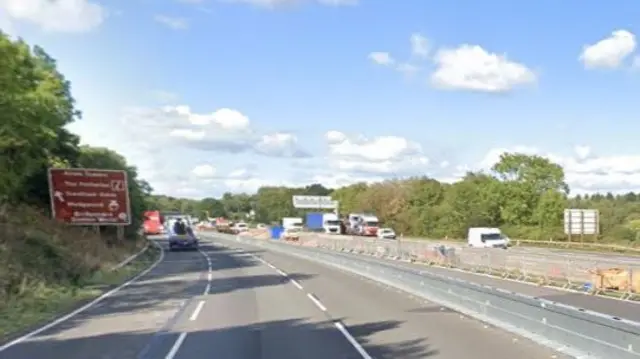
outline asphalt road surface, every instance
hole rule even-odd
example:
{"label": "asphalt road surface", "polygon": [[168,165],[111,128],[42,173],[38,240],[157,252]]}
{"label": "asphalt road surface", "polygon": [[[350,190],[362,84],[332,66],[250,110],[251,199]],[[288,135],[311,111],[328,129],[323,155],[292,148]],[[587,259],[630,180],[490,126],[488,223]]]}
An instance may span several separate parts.
{"label": "asphalt road surface", "polygon": [[[360,259],[379,263],[382,262],[397,268],[424,271],[465,280],[467,281],[502,289],[569,305],[617,317],[640,322],[640,303],[633,301],[627,301],[601,296],[595,296],[584,293],[572,292],[550,287],[540,286],[534,284],[502,279],[494,277],[457,270],[404,262],[358,255]],[[348,258],[357,255],[348,253],[336,252],[324,249],[317,249]]]}
{"label": "asphalt road surface", "polygon": [[[139,280],[73,318],[0,351],[0,359],[302,359],[434,358],[441,359],[536,359],[565,357],[548,349],[445,309],[356,276],[317,263],[230,242],[235,248],[215,246],[204,242],[200,252],[167,252],[162,262]],[[167,247],[166,241],[160,240],[160,244]]]}

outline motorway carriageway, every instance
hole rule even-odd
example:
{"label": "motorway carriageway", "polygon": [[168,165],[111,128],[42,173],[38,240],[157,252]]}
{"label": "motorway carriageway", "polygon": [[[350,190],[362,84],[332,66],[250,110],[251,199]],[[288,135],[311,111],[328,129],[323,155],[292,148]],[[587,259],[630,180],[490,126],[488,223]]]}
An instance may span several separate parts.
{"label": "motorway carriageway", "polygon": [[[344,257],[357,256],[362,260],[369,260],[378,263],[382,262],[398,268],[419,271],[423,271],[456,278],[475,283],[488,286],[564,304],[613,316],[619,318],[640,322],[640,302],[636,301],[621,300],[613,297],[597,296],[582,292],[570,291],[547,286],[540,286],[533,283],[527,283],[459,270],[432,266],[416,263],[410,263],[380,258],[374,258],[364,255],[336,252],[324,249],[316,249]],[[562,254],[578,259],[591,259],[605,261],[620,260],[620,266],[640,266],[640,257],[625,256],[614,254],[572,252],[552,249],[515,247],[507,250],[521,254],[534,253],[539,255],[550,254]]]}
{"label": "motorway carriageway", "polygon": [[[221,240],[225,247],[203,240],[200,252],[165,252],[160,262],[141,278],[80,313],[10,345],[0,347],[0,359],[341,359],[432,358],[439,359],[535,359],[567,357],[531,342],[404,293],[325,265],[239,243]],[[166,248],[166,239],[156,239],[157,243]]]}

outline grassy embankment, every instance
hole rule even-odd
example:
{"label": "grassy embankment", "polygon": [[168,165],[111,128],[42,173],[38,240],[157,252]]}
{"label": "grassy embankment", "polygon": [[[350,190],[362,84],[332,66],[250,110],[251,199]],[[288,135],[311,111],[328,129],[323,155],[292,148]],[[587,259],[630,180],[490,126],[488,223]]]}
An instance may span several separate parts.
{"label": "grassy embankment", "polygon": [[37,325],[48,321],[85,303],[117,285],[122,283],[149,266],[159,256],[159,251],[153,246],[135,260],[121,268],[113,270],[116,265],[145,247],[146,242],[142,237],[138,240],[128,240],[120,243],[104,235],[100,236],[90,229],[65,226],[57,223],[29,208],[0,209],[0,342]]}

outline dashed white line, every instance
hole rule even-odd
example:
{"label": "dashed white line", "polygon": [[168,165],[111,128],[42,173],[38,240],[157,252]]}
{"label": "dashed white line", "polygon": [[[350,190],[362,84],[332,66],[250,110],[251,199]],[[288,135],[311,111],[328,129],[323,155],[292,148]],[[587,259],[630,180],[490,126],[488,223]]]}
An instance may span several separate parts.
{"label": "dashed white line", "polygon": [[190,318],[191,322],[192,321],[196,320],[199,314],[203,308],[205,301],[204,300],[200,300],[196,308],[192,314]]}
{"label": "dashed white line", "polygon": [[170,350],[167,354],[165,358],[166,359],[173,359],[176,355],[179,349],[184,341],[186,337],[187,333],[183,332],[183,334],[182,332],[174,343]]}
{"label": "dashed white line", "polygon": [[212,271],[211,273],[210,271],[207,276],[207,280],[210,281],[212,281],[213,275]]}
{"label": "dashed white line", "polygon": [[276,272],[282,276],[287,277],[288,275],[287,273],[281,270],[276,268]]}
{"label": "dashed white line", "polygon": [[209,294],[211,288],[211,284],[209,283],[207,283],[207,284],[204,291],[203,295],[205,295]]}
{"label": "dashed white line", "polygon": [[338,321],[334,322],[334,324],[336,327],[343,335],[355,349],[361,356],[364,359],[372,359],[372,358],[366,351],[348,331],[342,323]]}
{"label": "dashed white line", "polygon": [[327,310],[327,309],[313,294],[309,293],[307,293],[307,297],[321,310],[326,312]]}
{"label": "dashed white line", "polygon": [[[367,352],[349,332],[343,324],[339,321],[335,321],[334,325],[360,355],[364,359],[373,359]],[[254,255],[251,256],[274,270],[284,277],[288,277],[288,274],[262,258]],[[327,309],[320,301],[320,300],[310,293],[306,293],[307,297],[322,311],[327,313]],[[289,280],[297,289],[304,290],[303,286],[296,280],[289,278]],[[173,359],[173,356],[168,357],[164,359]],[[176,343],[181,342],[180,337]]]}
{"label": "dashed white line", "polygon": [[301,284],[297,281],[293,279],[290,279],[290,282],[296,287],[301,290],[303,290],[304,289]]}

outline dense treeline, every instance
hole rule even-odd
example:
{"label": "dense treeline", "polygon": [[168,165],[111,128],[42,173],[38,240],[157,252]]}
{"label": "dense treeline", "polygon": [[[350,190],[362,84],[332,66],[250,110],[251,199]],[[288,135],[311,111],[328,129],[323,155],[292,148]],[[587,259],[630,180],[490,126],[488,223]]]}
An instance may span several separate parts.
{"label": "dense treeline", "polygon": [[267,223],[278,222],[283,216],[300,216],[304,211],[293,209],[291,197],[295,195],[330,195],[341,203],[340,213],[344,214],[355,211],[370,211],[376,213],[383,223],[394,228],[406,236],[463,238],[469,226],[499,226],[515,238],[542,240],[561,240],[566,238],[563,232],[563,209],[568,208],[597,208],[601,214],[601,241],[631,242],[640,237],[640,194],[631,193],[617,196],[611,194],[570,197],[563,169],[546,158],[515,153],[506,153],[489,172],[468,173],[461,181],[452,184],[444,183],[425,177],[420,177],[370,184],[360,183],[332,190],[317,184],[301,188],[269,187],[260,188],[256,194],[226,194],[220,199],[209,198],[194,200],[154,196],[152,207],[164,210],[183,210],[203,218],[207,213],[212,217],[224,216],[237,219],[253,211],[257,222]]}
{"label": "dense treeline", "polygon": [[[69,81],[57,70],[56,61],[38,46],[31,47],[21,40],[14,41],[0,32],[0,169],[0,204],[5,208],[26,204],[48,213],[50,207],[49,203],[47,171],[48,167],[79,167],[126,170],[128,173],[132,210],[135,215],[141,213],[146,205],[145,201],[151,190],[146,182],[138,178],[136,168],[127,164],[126,160],[115,152],[105,148],[95,148],[79,145],[80,138],[66,129],[67,125],[80,119],[81,115],[76,108]],[[140,225],[141,216],[137,215],[133,224],[127,231],[129,237],[133,237]]]}

